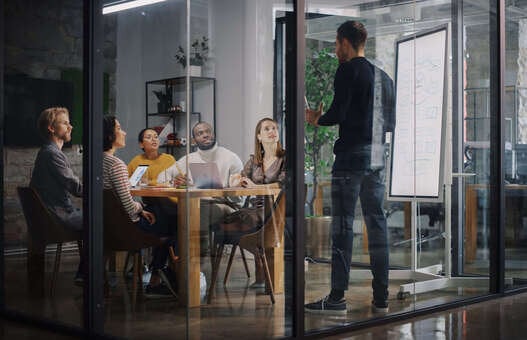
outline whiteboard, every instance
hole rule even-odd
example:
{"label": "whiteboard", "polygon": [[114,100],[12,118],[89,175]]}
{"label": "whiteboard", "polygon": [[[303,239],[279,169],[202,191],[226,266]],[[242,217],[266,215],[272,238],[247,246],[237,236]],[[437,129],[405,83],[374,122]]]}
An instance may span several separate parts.
{"label": "whiteboard", "polygon": [[389,198],[399,198],[418,199],[422,201],[437,201],[441,199],[441,195],[443,180],[443,162],[446,101],[446,79],[447,27],[443,25],[441,28],[416,34],[397,41],[396,52],[396,123],[393,137],[390,170],[390,179]]}

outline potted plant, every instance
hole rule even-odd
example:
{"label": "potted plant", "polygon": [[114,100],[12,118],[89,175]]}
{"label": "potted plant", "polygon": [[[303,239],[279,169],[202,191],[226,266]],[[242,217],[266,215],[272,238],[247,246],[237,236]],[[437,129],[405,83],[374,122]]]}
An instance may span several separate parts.
{"label": "potted plant", "polygon": [[[331,245],[330,234],[331,216],[321,216],[322,211],[316,211],[315,206],[321,179],[330,177],[333,160],[332,147],[337,136],[337,130],[336,126],[328,127],[323,126],[315,127],[306,123],[305,128],[305,171],[312,179],[312,194],[307,200],[309,218],[306,218],[306,255],[316,258],[329,258],[331,254]],[[322,102],[325,108],[329,108],[333,97],[333,80],[338,65],[338,61],[332,52],[333,48],[327,48],[313,51],[306,60],[305,75],[305,85],[306,99],[310,108],[316,108]]]}
{"label": "potted plant", "polygon": [[[323,151],[327,151],[334,144],[337,134],[337,129],[335,126],[329,127],[321,126],[315,127],[306,123],[305,128],[305,169],[312,177],[312,183],[313,195],[307,202],[309,207],[310,213],[314,214],[314,203],[321,177],[329,177],[333,161],[332,156],[324,158]],[[332,52],[332,48],[325,48],[319,51],[315,51],[306,61],[305,78],[305,84],[306,98],[310,107],[315,108],[322,102],[325,108],[329,108],[333,97],[333,81],[336,70],[338,66],[338,61]]]}
{"label": "potted plant", "polygon": [[[208,44],[208,37],[203,36],[195,39],[191,44],[191,49],[189,55],[189,63],[190,67],[191,75],[198,73],[201,75],[201,68],[204,64],[208,58],[209,47]],[[184,69],[187,65],[187,57],[184,48],[179,44],[175,57],[178,63],[181,64]]]}

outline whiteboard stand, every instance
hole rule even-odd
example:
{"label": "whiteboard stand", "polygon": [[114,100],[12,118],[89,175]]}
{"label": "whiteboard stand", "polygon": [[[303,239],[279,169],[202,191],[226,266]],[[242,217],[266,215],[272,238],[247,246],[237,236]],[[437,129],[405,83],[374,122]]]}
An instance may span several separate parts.
{"label": "whiteboard stand", "polygon": [[[397,295],[397,299],[404,299],[412,295],[448,288],[461,288],[465,287],[478,288],[483,288],[488,287],[489,283],[488,277],[452,277],[451,272],[451,182],[444,185],[445,232],[444,233],[445,242],[444,257],[444,264],[438,264],[417,269],[417,200],[411,200],[411,269],[395,270],[389,270],[389,280],[413,280],[414,282],[400,285]],[[361,269],[351,270],[350,279],[372,279],[371,270]],[[506,278],[505,282],[512,285],[512,278]],[[459,174],[451,174],[456,177]]]}
{"label": "whiteboard stand", "polygon": [[[442,275],[443,269],[443,264],[438,264],[417,269],[417,200],[411,200],[411,269],[393,270],[389,270],[389,280],[414,280],[414,282],[401,285],[397,295],[397,299],[403,299],[411,295],[432,291],[446,287],[445,284],[448,284],[448,278]],[[350,279],[372,279],[371,270],[359,269],[361,270],[351,270]],[[450,246],[445,246],[445,254],[450,252]]]}

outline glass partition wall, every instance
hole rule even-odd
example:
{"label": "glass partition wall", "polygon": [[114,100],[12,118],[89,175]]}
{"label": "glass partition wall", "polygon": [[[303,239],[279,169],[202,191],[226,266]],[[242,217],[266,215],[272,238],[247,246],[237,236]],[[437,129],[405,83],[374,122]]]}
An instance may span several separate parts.
{"label": "glass partition wall", "polygon": [[[276,21],[293,7],[285,2],[234,1],[226,4],[212,1],[181,1],[173,0],[104,15],[104,27],[114,32],[115,44],[107,47],[111,50],[109,92],[116,106],[107,113],[115,115],[126,134],[126,145],[118,145],[114,155],[127,163],[130,176],[141,163],[149,165],[144,176],[130,193],[156,213],[156,224],[163,222],[174,242],[177,261],[172,264],[170,258],[161,278],[167,278],[175,293],[171,296],[164,281],[164,295],[155,285],[157,249],[141,252],[145,273],[139,283],[145,291],[136,295],[131,264],[126,264],[127,253],[115,253],[115,265],[109,265],[110,285],[105,328],[107,333],[118,336],[132,337],[150,334],[213,338],[228,329],[230,335],[243,337],[251,333],[272,337],[291,335],[291,322],[286,315],[286,293],[291,291],[291,280],[285,281],[286,272],[291,270],[291,235],[286,232],[285,195],[288,174],[285,168],[285,128],[282,109],[279,113],[274,105]],[[283,72],[278,82],[286,82]],[[141,136],[137,135],[145,128],[150,128]],[[152,143],[158,151],[151,154]],[[105,229],[114,227],[106,222]],[[288,246],[289,257],[284,255]]]}
{"label": "glass partition wall", "polygon": [[505,267],[506,287],[510,289],[524,286],[526,277],[525,264],[526,259],[524,241],[526,237],[527,220],[525,212],[526,184],[527,139],[526,134],[525,117],[527,110],[527,84],[525,64],[527,40],[525,34],[527,19],[527,4],[519,2],[507,5],[505,15],[506,59],[505,86],[506,84],[505,111],[502,118],[505,129],[504,160],[503,164],[505,176],[504,188],[505,192]]}
{"label": "glass partition wall", "polygon": [[[389,94],[376,77],[373,98],[382,98],[381,109],[373,104],[373,119],[383,119],[386,136],[385,163],[365,171],[357,165],[359,158],[348,164],[349,178],[332,168],[333,163],[338,161],[332,153],[332,147],[339,134],[335,127],[313,127],[306,124],[306,253],[306,303],[316,301],[334,289],[339,262],[350,262],[349,282],[344,297],[347,301],[346,312],[336,316],[323,316],[306,310],[305,319],[306,331],[312,331],[420,309],[489,293],[488,228],[488,196],[490,128],[489,121],[481,111],[470,106],[469,89],[482,80],[480,75],[489,73],[489,41],[476,38],[472,33],[488,27],[489,18],[487,5],[429,1],[390,3],[351,3],[332,8],[315,1],[306,1],[306,105],[313,109],[322,102],[326,113],[334,97],[334,75],[338,65],[335,43],[337,28],[347,20],[356,20],[363,24],[369,34],[364,48],[366,59],[393,81],[395,93],[395,129],[390,125]],[[371,290],[382,278],[384,248],[389,253],[388,313],[373,307],[376,293]],[[368,188],[373,188],[369,178],[377,172],[384,202],[379,198],[386,221],[386,236],[377,232],[383,224],[372,211],[377,203],[368,198]],[[357,206],[343,187],[354,181],[357,170],[362,171]],[[345,237],[353,247],[351,259],[339,255],[343,248],[335,248],[332,241]],[[350,212],[341,217],[338,203],[344,194]],[[332,237],[332,233],[344,228],[338,224],[343,222],[351,236]],[[455,98],[454,86],[466,90],[462,99]],[[350,132],[345,132],[338,143],[351,139]],[[383,246],[382,238],[387,237],[387,247]],[[371,135],[374,150],[375,130]],[[347,88],[340,91],[359,91]],[[371,279],[375,270],[377,279]]]}
{"label": "glass partition wall", "polygon": [[[307,334],[352,325],[489,294],[492,251],[491,186],[493,149],[491,80],[497,71],[492,63],[492,35],[493,1],[343,1],[336,3],[305,1],[305,52],[305,90],[306,107],[330,109],[337,66],[335,39],[338,27],[347,20],[360,21],[368,32],[364,56],[374,67],[372,103],[373,119],[382,127],[370,134],[377,138],[376,162],[371,170],[377,182],[374,203],[364,195],[343,218],[336,200],[352,179],[332,171],[338,128],[305,126],[304,201],[292,200],[297,190],[291,169],[296,157],[295,113],[287,105],[295,82],[290,73],[295,14],[291,1],[252,1],[170,0],[111,12],[112,1],[103,1],[100,64],[104,80],[93,87],[101,89],[104,114],[115,117],[107,151],[125,164],[118,165],[101,152],[104,186],[113,189],[121,177],[133,214],[123,209],[123,195],[104,195],[104,258],[93,266],[104,269],[104,333],[120,337],[278,337],[292,337],[298,322]],[[22,187],[29,186],[41,140],[37,140],[36,119],[44,107],[66,106],[73,131],[69,142],[67,121],[54,121],[49,130],[57,138],[60,124],[65,126],[63,151],[74,174],[82,179],[82,154],[83,88],[83,2],[42,7],[39,2],[26,7],[12,0],[1,5],[5,35],[3,43],[4,141],[3,147],[4,277],[5,308],[82,328],[84,305],[80,277],[75,280],[79,264],[78,237],[63,237],[62,247],[30,227],[38,211],[33,206],[24,212]],[[506,2],[506,75],[503,120],[505,136],[503,155],[505,204],[505,287],[523,287],[523,146],[522,117],[524,109],[523,66],[525,7],[519,2]],[[294,307],[294,303],[313,303],[331,292],[332,261],[351,266],[344,313],[323,316]],[[381,270],[388,253],[388,311],[372,308],[372,267]],[[332,230],[345,220],[351,259],[340,256],[333,246]],[[301,271],[293,267],[295,240],[305,238],[305,262]],[[161,229],[137,220],[141,209],[153,212]],[[294,205],[304,205],[305,221],[293,221]],[[303,294],[294,291],[293,283],[306,284]],[[289,155],[287,169],[277,140]],[[371,209],[379,205],[387,225]],[[73,197],[73,205],[82,206],[82,200]],[[146,165],[144,173],[134,171]],[[55,263],[58,248],[61,261]]]}
{"label": "glass partition wall", "polygon": [[[113,39],[106,39],[104,70],[107,81],[105,88],[112,104],[104,110],[103,140],[110,145],[104,145],[103,161],[105,264],[107,275],[104,330],[108,334],[121,337],[144,337],[156,334],[166,336],[170,334],[184,337],[187,333],[187,317],[188,292],[186,264],[193,260],[188,255],[188,244],[195,241],[187,236],[186,209],[177,209],[185,206],[185,197],[160,195],[162,187],[174,182],[168,172],[176,170],[175,161],[186,155],[191,148],[187,125],[205,118],[214,124],[213,116],[202,117],[194,112],[197,105],[188,102],[189,80],[183,59],[188,58],[187,45],[187,5],[185,1],[168,1],[112,12],[112,1],[103,3],[103,21],[105,32]],[[203,102],[213,103],[213,84],[205,83],[209,88]],[[196,79],[190,86],[201,86],[201,79]],[[137,173],[142,165],[147,166],[144,173]],[[193,277],[199,293],[199,270],[197,280]],[[155,221],[149,220],[149,212],[155,216]],[[178,237],[184,247],[177,245]],[[139,194],[133,190],[147,191]],[[186,166],[179,169],[186,173]],[[173,256],[179,257],[178,263]]]}
{"label": "glass partition wall", "polygon": [[[83,276],[80,271],[79,245],[82,245],[82,215],[76,210],[82,207],[83,129],[83,100],[82,95],[83,73],[83,1],[69,1],[65,8],[58,3],[4,1],[1,21],[4,26],[2,69],[3,79],[2,134],[3,138],[3,250],[3,301],[5,308],[17,311],[39,319],[47,319],[70,326],[83,326]],[[49,109],[43,118],[39,127],[39,117],[45,109]]]}
{"label": "glass partition wall", "polygon": [[[209,150],[201,146],[195,135],[196,145],[188,157],[191,175],[195,175],[191,162],[210,160],[219,163],[221,178],[231,189],[224,189],[224,197],[202,198],[200,202],[200,215],[201,251],[200,264],[208,294],[200,305],[189,309],[189,335],[212,339],[222,334],[243,338],[253,334],[266,338],[281,337],[291,335],[292,241],[294,226],[286,222],[286,193],[289,189],[290,177],[285,164],[287,128],[284,118],[284,104],[279,104],[275,95],[278,87],[283,88],[286,81],[282,61],[276,61],[276,50],[284,50],[285,42],[283,31],[277,23],[294,10],[290,1],[230,1],[190,0],[188,40],[190,51],[190,79],[197,77],[212,79],[216,84],[214,107],[206,107],[207,93],[195,87],[193,104],[206,122],[212,123],[209,117],[215,117],[215,147]],[[237,190],[236,195],[230,195],[228,190]],[[229,208],[225,207],[224,200],[228,200]],[[241,181],[236,177],[241,173]]]}

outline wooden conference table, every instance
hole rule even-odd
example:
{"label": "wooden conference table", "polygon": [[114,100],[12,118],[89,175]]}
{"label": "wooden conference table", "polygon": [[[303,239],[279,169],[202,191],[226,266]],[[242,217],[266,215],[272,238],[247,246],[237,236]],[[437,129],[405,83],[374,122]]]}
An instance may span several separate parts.
{"label": "wooden conference table", "polygon": [[[177,209],[178,213],[177,222],[179,255],[182,260],[178,270],[178,293],[181,303],[193,307],[200,306],[200,199],[208,197],[271,195],[276,197],[279,193],[279,188],[260,187],[252,188],[196,189],[182,189],[162,187],[143,187],[131,189],[131,194],[135,196],[148,197],[178,197]],[[275,293],[283,293],[283,247],[266,250],[269,263],[271,279],[274,284]],[[187,255],[187,241],[189,253]],[[187,267],[189,276],[187,277]]]}
{"label": "wooden conference table", "polygon": [[[527,185],[523,184],[504,184],[505,198],[505,236],[506,246],[515,247],[521,246],[521,234],[523,227],[523,218],[525,215],[525,205],[527,201]],[[478,193],[485,191],[490,196],[490,189],[488,184],[469,184],[466,186],[465,203],[466,208],[465,219],[465,236],[466,240],[465,245],[465,258],[467,262],[472,262],[476,259],[477,245],[477,236],[479,224],[478,217]],[[488,226],[480,226],[485,229]],[[487,205],[484,209],[488,209]]]}

